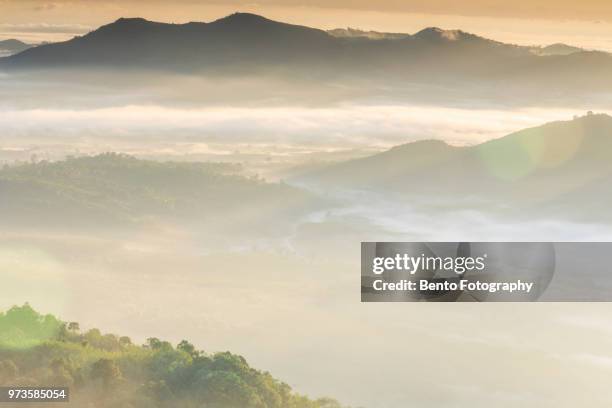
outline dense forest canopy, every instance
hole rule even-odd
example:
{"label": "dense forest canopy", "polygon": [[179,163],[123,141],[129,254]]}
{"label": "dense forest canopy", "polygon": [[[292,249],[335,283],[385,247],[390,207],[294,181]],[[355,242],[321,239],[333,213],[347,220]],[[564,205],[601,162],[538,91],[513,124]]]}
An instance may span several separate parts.
{"label": "dense forest canopy", "polygon": [[26,303],[0,314],[0,384],[26,386],[68,386],[71,392],[70,406],[105,407],[148,407],[275,408],[341,408],[340,404],[333,399],[325,398],[313,400],[292,391],[291,387],[264,372],[252,368],[243,357],[228,352],[208,353],[201,351],[184,339],[176,346],[157,338],[149,338],[144,345],[136,345],[127,337],[101,333],[97,328],[82,332],[77,322],[63,322],[52,315],[41,315]]}

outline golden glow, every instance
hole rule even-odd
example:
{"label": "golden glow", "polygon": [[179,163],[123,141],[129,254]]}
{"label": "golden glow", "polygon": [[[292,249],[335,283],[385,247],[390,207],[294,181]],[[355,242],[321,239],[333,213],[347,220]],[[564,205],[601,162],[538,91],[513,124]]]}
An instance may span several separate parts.
{"label": "golden glow", "polygon": [[225,1],[215,2],[184,0],[170,2],[155,0],[148,1],[132,0],[123,1],[103,0],[0,0],[0,39],[14,37],[29,41],[59,41],[83,33],[121,17],[138,16],[157,21],[181,23],[191,21],[211,21],[236,11],[253,12],[277,20],[326,29],[348,26],[371,30],[412,33],[428,26],[438,26],[449,29],[458,28],[501,41],[529,45],[563,42],[591,49],[612,50],[612,2],[593,0],[579,3],[564,1],[534,1],[502,2],[487,0],[457,1],[443,0],[429,2],[413,1],[311,1],[307,2],[266,0],[255,2]]}

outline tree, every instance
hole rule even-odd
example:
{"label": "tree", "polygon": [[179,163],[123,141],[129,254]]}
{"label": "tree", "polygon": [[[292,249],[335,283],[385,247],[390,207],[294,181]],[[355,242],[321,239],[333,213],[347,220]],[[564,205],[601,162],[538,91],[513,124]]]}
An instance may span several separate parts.
{"label": "tree", "polygon": [[193,358],[197,357],[200,353],[196,350],[194,345],[185,340],[183,340],[177,345],[177,349],[184,352],[188,354]]}
{"label": "tree", "polygon": [[163,401],[167,400],[171,400],[174,395],[172,391],[163,379],[158,381],[150,381],[144,385],[144,392],[148,395],[153,396],[157,400]]}
{"label": "tree", "polygon": [[153,350],[159,349],[161,346],[162,342],[158,338],[152,337],[153,338],[148,338],[146,341],[146,346]]}
{"label": "tree", "polygon": [[78,322],[70,322],[68,325],[68,330],[74,333],[80,331],[80,326]]}
{"label": "tree", "polygon": [[72,369],[69,363],[65,359],[61,358],[56,358],[51,362],[50,367],[53,371],[52,380],[54,385],[58,385],[67,386],[72,385],[74,381],[72,375]]}
{"label": "tree", "polygon": [[215,371],[208,374],[200,380],[198,392],[201,394],[202,401],[214,407],[231,407],[258,408],[266,406],[254,388],[244,381],[237,373],[229,371]]}
{"label": "tree", "polygon": [[132,344],[130,337],[124,336],[123,336],[119,338],[119,342],[123,347],[128,346]]}
{"label": "tree", "polygon": [[[304,396],[294,393],[288,385],[280,382],[269,374],[252,368],[243,357],[227,352],[210,355],[197,351],[193,344],[186,340],[181,341],[174,349],[170,343],[154,337],[148,339],[145,346],[132,345],[129,338],[103,334],[96,328],[81,334],[74,335],[75,325],[65,324],[50,315],[39,315],[27,305],[4,313],[0,313],[0,341],[8,333],[18,333],[21,344],[34,344],[24,352],[22,348],[3,347],[0,354],[0,384],[50,384],[60,386],[73,387],[78,406],[130,408],[192,408],[197,407],[218,408],[341,408],[336,401],[329,399],[312,400]],[[56,330],[61,326],[65,334],[65,341],[59,341]],[[45,336],[51,332],[56,334],[48,340]],[[32,343],[30,339],[36,339],[38,343]],[[39,339],[47,339],[41,345]]]}
{"label": "tree", "polygon": [[92,379],[96,380],[100,380],[105,388],[109,388],[122,378],[122,374],[119,368],[114,360],[104,358],[97,361],[92,365],[91,374]]}
{"label": "tree", "polygon": [[7,345],[11,344],[24,347],[26,341],[33,345],[49,339],[57,339],[61,329],[62,323],[53,316],[49,315],[42,315],[37,312],[27,303],[22,306],[17,306],[13,307],[4,313],[0,313],[0,343]]}
{"label": "tree", "polygon": [[154,337],[152,338],[148,338],[146,342],[145,347],[147,347],[151,349],[152,350],[173,350],[172,346],[169,342],[160,340],[160,339]]}
{"label": "tree", "polygon": [[63,323],[59,326],[57,334],[57,339],[62,342],[67,341],[68,337],[68,333],[67,325],[64,323]]}

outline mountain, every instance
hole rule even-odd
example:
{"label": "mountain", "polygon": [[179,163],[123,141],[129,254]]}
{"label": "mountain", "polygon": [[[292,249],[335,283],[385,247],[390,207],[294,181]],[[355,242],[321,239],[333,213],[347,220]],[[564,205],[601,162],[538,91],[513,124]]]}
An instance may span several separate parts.
{"label": "mountain", "polygon": [[372,156],[332,165],[300,177],[300,181],[331,191],[342,189],[368,190],[405,197],[414,202],[428,201],[445,202],[450,206],[459,206],[469,201],[474,209],[479,207],[473,203],[488,203],[517,210],[536,209],[549,212],[578,213],[582,215],[609,218],[609,207],[612,202],[612,187],[608,181],[612,176],[612,117],[601,114],[589,114],[570,121],[555,122],[522,131],[478,145],[459,147],[435,140],[427,140],[402,145]]}
{"label": "mountain", "polygon": [[568,55],[585,51],[584,49],[560,43],[556,43],[548,46],[542,47],[534,47],[533,52],[538,55],[544,56],[559,55]]}
{"label": "mountain", "polygon": [[154,220],[171,221],[195,227],[201,223],[211,225],[221,220],[228,225],[232,222],[232,215],[240,214],[242,225],[248,225],[249,219],[245,215],[255,208],[258,212],[251,217],[254,222],[270,218],[281,224],[284,216],[300,214],[314,201],[310,194],[283,184],[267,183],[257,178],[242,175],[240,166],[220,163],[188,163],[147,161],[120,154],[108,153],[90,157],[69,158],[63,161],[53,162],[44,161],[3,167],[0,171],[0,225],[38,226],[57,227],[67,229],[97,226],[133,226],[144,225]]}
{"label": "mountain", "polygon": [[[164,71],[228,75],[254,74],[298,76],[319,80],[323,78],[338,80],[356,79],[411,86],[415,83],[458,84],[474,89],[472,83],[488,83],[492,81],[510,91],[521,85],[520,89],[544,88],[557,94],[567,89],[598,92],[612,87],[612,56],[606,53],[579,51],[568,54],[567,50],[549,49],[534,54],[533,48],[501,43],[459,30],[447,30],[431,27],[412,35],[369,33],[362,35],[350,30],[344,33],[331,32],[273,21],[253,14],[237,13],[209,23],[194,22],[183,24],[170,24],[147,21],[141,18],[123,18],[80,37],[65,42],[43,45],[0,60],[0,69],[94,68],[123,70],[128,68]],[[483,89],[493,89],[489,84]]]}
{"label": "mountain", "polygon": [[[333,29],[327,31],[331,36],[342,38],[365,38],[373,40],[396,40],[412,38],[428,38],[431,40],[443,40],[454,41],[470,39],[479,39],[480,37],[458,30],[446,30],[436,27],[429,27],[413,35],[405,33],[393,33],[374,31],[367,31],[349,27]],[[567,55],[579,52],[585,51],[584,49],[561,43],[545,46],[521,47],[521,48],[530,49],[532,53],[542,56],[559,55]],[[498,42],[497,44],[503,44]]]}
{"label": "mountain", "polygon": [[[485,39],[476,35],[464,32],[460,30],[446,30],[436,27],[428,27],[414,34],[413,38],[433,42],[451,42],[474,41],[478,41],[494,43],[493,41]],[[498,45],[504,45],[501,43],[495,43]]]}
{"label": "mountain", "polygon": [[4,60],[2,65],[10,67],[73,67],[77,66],[118,67],[126,66],[186,70],[207,70],[218,68],[224,71],[247,70],[262,66],[275,67],[287,66],[306,69],[321,68],[335,69],[339,67],[357,69],[356,60],[363,64],[371,58],[376,57],[376,65],[387,69],[398,62],[406,66],[413,65],[416,57],[424,64],[431,48],[440,53],[437,57],[442,59],[449,54],[448,42],[465,57],[469,57],[471,50],[478,51],[488,47],[489,54],[529,55],[529,50],[492,41],[460,31],[446,31],[435,28],[426,29],[412,36],[398,36],[386,38],[382,41],[373,41],[365,37],[354,36],[350,38],[335,36],[321,30],[273,21],[257,15],[245,13],[237,13],[209,23],[168,24],[148,21],[140,18],[123,18],[102,27],[82,37],[77,37],[67,42],[44,45]]}
{"label": "mountain", "polygon": [[269,373],[252,368],[244,357],[228,352],[209,353],[199,350],[186,339],[175,345],[152,336],[142,345],[133,343],[129,337],[103,333],[97,328],[81,331],[78,322],[64,322],[50,314],[42,315],[27,304],[15,306],[0,314],[0,383],[34,387],[51,384],[56,387],[70,388],[70,406],[80,407],[187,408],[195,407],[240,408],[343,408],[338,402],[330,398],[310,399],[293,391],[289,385],[276,379]]}
{"label": "mountain", "polygon": [[19,53],[32,47],[32,45],[23,42],[15,39],[10,39],[6,40],[0,40],[0,57],[10,56],[14,54]]}
{"label": "mountain", "polygon": [[374,31],[366,31],[349,27],[345,28],[339,28],[326,31],[331,35],[335,37],[344,38],[366,38],[374,40],[401,39],[405,39],[410,37],[410,34],[400,33],[389,33]]}
{"label": "mountain", "polygon": [[238,64],[247,63],[252,65],[273,64],[286,60],[304,61],[311,55],[324,56],[333,50],[334,39],[323,31],[272,21],[256,15],[245,13],[236,13],[227,17],[208,23],[167,24],[148,21],[141,18],[122,18],[85,35],[65,42],[44,45],[8,58],[4,61],[4,65],[20,67],[133,67],[188,71],[219,68],[226,71],[240,68]]}

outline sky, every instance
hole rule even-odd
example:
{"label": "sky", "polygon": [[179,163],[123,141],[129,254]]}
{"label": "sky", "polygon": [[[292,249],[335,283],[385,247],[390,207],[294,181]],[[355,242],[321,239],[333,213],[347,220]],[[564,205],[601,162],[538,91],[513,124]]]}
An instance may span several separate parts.
{"label": "sky", "polygon": [[376,2],[361,0],[305,0],[212,1],[178,0],[170,2],[155,0],[0,0],[0,39],[15,38],[30,42],[61,41],[86,32],[120,17],[142,17],[153,20],[180,23],[190,21],[210,21],[236,11],[253,12],[273,19],[327,29],[350,26],[356,28],[411,33],[428,26],[437,26],[449,29],[458,28],[502,41],[530,45],[545,45],[557,42],[564,42],[592,49],[612,50],[612,2],[605,0],[591,0],[578,3],[566,0],[518,0],[513,2],[489,0],[454,1],[448,0],[417,1],[413,0],[381,0]]}

